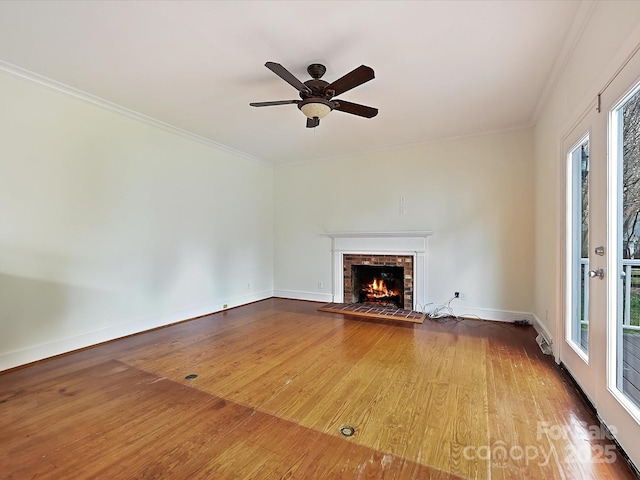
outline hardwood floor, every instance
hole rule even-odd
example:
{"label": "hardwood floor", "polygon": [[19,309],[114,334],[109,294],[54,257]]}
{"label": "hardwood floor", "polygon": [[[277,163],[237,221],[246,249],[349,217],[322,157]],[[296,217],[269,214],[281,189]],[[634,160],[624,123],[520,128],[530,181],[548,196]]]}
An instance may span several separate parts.
{"label": "hardwood floor", "polygon": [[[318,311],[319,303],[271,299],[58,357],[0,375],[0,476],[7,479],[161,478],[166,479],[468,479],[631,479],[635,478],[611,439],[594,434],[599,424],[559,367],[536,346],[534,328],[471,320],[406,324],[350,318]],[[354,426],[354,436],[342,437],[340,426]]]}

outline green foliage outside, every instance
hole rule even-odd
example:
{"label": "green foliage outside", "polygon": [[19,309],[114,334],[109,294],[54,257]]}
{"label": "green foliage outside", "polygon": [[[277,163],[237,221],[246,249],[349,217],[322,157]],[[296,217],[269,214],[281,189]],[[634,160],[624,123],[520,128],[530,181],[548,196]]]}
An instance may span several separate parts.
{"label": "green foliage outside", "polygon": [[636,292],[631,292],[630,309],[630,325],[635,326],[640,326],[640,293]]}
{"label": "green foliage outside", "polygon": [[630,308],[630,318],[629,323],[633,326],[640,326],[640,268],[636,267],[632,267],[631,272],[631,277],[630,279],[631,283]]}

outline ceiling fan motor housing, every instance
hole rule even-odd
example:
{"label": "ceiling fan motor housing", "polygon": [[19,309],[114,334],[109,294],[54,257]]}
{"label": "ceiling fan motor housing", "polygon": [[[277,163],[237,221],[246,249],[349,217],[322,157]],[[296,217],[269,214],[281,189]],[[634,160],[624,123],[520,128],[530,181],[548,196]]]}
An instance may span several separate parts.
{"label": "ceiling fan motor housing", "polygon": [[318,79],[313,79],[303,82],[309,88],[311,92],[303,91],[299,92],[301,98],[305,99],[307,98],[316,97],[314,98],[320,97],[329,100],[335,95],[335,91],[330,89],[325,88],[330,84],[328,82]]}

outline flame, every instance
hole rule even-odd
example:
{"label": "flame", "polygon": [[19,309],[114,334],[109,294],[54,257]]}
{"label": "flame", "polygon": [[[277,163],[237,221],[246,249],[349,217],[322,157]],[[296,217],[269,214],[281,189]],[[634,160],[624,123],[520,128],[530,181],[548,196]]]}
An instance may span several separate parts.
{"label": "flame", "polygon": [[387,288],[386,284],[383,279],[378,280],[375,276],[373,280],[369,285],[365,286],[365,290],[371,297],[375,298],[379,298],[397,295],[398,293]]}

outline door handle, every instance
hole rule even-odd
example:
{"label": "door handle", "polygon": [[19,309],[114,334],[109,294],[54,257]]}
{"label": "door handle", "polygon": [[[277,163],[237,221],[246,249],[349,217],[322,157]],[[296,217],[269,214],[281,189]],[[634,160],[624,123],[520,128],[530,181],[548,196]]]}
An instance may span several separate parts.
{"label": "door handle", "polygon": [[598,277],[601,279],[603,279],[604,275],[604,270],[601,268],[594,270],[589,270],[588,274],[590,278],[593,278]]}

